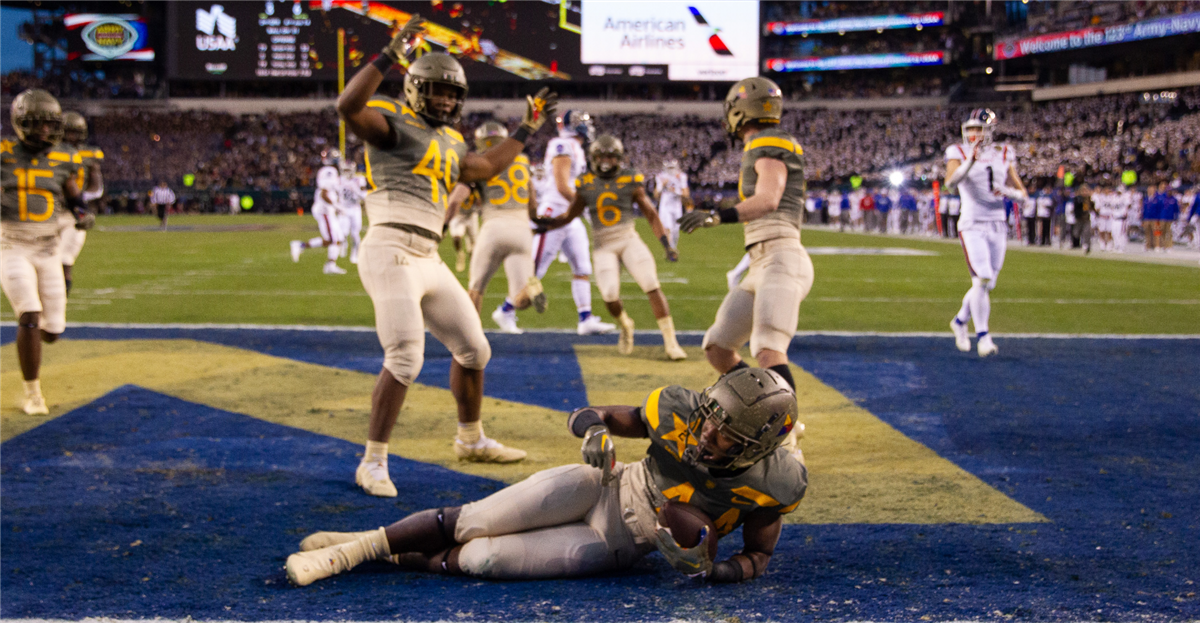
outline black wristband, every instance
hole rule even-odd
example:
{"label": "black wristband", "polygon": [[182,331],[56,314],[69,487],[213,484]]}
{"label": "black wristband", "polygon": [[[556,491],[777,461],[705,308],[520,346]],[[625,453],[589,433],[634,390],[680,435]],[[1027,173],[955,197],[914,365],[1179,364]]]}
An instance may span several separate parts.
{"label": "black wristband", "polygon": [[724,224],[739,222],[739,215],[736,208],[724,208],[718,210],[720,222]]}
{"label": "black wristband", "polygon": [[568,422],[568,428],[577,438],[583,438],[590,427],[596,425],[604,425],[603,420],[598,412],[593,409],[588,408],[584,408],[575,411],[570,416]]}
{"label": "black wristband", "polygon": [[671,246],[670,241],[668,236],[664,234],[658,238],[666,250],[671,250]]}
{"label": "black wristband", "polygon": [[714,565],[712,571],[708,577],[712,582],[723,583],[730,583],[739,582],[744,579],[744,570],[741,564],[731,559],[727,560],[721,561]]}
{"label": "black wristband", "polygon": [[389,55],[381,53],[371,62],[371,65],[375,67],[379,70],[381,74],[386,75],[395,62]]}
{"label": "black wristband", "polygon": [[527,142],[530,132],[528,128],[522,125],[509,137],[522,143]]}

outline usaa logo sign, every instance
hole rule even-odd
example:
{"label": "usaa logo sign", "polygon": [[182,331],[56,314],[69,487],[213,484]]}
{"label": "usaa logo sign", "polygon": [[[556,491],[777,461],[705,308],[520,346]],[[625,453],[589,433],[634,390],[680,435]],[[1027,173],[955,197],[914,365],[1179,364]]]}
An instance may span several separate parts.
{"label": "usaa logo sign", "polygon": [[138,39],[138,31],[125,20],[115,19],[108,19],[94,22],[85,27],[82,33],[82,38],[85,45],[89,50],[98,55],[108,59],[116,58],[131,51],[134,47]]}
{"label": "usaa logo sign", "polygon": [[232,51],[236,49],[237,38],[236,29],[237,22],[236,18],[226,14],[223,6],[214,4],[209,10],[196,9],[196,27],[199,32],[196,37],[196,46],[199,51]]}

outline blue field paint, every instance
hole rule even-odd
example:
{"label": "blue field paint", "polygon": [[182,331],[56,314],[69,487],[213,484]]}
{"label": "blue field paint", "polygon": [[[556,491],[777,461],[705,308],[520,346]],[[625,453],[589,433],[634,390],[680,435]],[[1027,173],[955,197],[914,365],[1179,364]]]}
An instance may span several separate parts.
{"label": "blue field paint", "polygon": [[[1050,621],[1113,620],[1177,621],[1200,618],[1200,384],[1200,344],[1195,340],[1000,340],[1001,354],[985,360],[955,351],[949,338],[804,337],[792,344],[792,360],[904,433],[1049,519],[1051,523],[999,525],[786,525],[767,576],[739,586],[707,586],[684,579],[653,554],[626,575],[551,582],[497,583],[405,573],[376,562],[302,590],[287,586],[281,567],[287,555],[311,529],[370,529],[425,507],[458,504],[485,496],[497,483],[392,456],[390,469],[402,496],[391,501],[362,495],[347,472],[361,446],[128,387],[5,442],[0,448],[1,618],[160,617],[235,620],[282,620],[655,621],[675,619],[760,621],[1018,619]],[[574,335],[544,335],[492,338],[497,357],[521,357],[542,369],[565,365],[535,356],[543,349],[565,359]],[[312,337],[309,352],[293,358],[354,369],[347,361],[379,347],[372,334]],[[189,332],[177,335],[293,357],[309,334],[286,336]],[[165,338],[160,331],[81,329],[70,332],[74,339]],[[536,380],[532,390],[516,385],[502,388],[535,405]],[[721,557],[736,553],[742,539],[735,533],[722,542]],[[491,364],[489,390],[501,384]]]}

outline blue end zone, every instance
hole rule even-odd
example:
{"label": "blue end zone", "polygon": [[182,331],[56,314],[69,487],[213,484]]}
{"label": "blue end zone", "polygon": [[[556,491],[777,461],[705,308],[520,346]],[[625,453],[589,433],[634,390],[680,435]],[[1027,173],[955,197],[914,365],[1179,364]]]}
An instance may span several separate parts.
{"label": "blue end zone", "polygon": [[[231,620],[558,620],[571,621],[732,620],[935,620],[1020,618],[1038,620],[1193,620],[1200,617],[1200,484],[1200,384],[1200,345],[1196,341],[1001,339],[1001,355],[986,361],[956,352],[947,338],[800,338],[792,345],[793,360],[892,425],[1049,519],[1051,523],[1008,525],[786,525],[767,576],[740,586],[708,586],[687,581],[652,554],[627,575],[553,582],[497,583],[405,573],[378,562],[301,590],[287,586],[281,565],[305,533],[319,529],[363,529],[383,525],[421,508],[460,504],[491,493],[500,483],[394,457],[390,469],[402,496],[393,501],[362,496],[347,470],[362,447],[128,386],[0,445],[0,528],[3,534],[0,618],[162,617]],[[374,334],[294,332],[180,332],[176,334],[286,356],[314,349],[294,358],[353,369],[352,358],[379,356]],[[537,404],[516,379],[541,392],[540,374],[565,364],[537,357],[544,350],[565,359],[574,335],[490,336],[498,357],[524,357],[531,371],[489,369],[489,387]],[[73,339],[165,338],[159,331],[71,330]],[[722,542],[721,558],[736,553],[742,541],[737,533]]]}

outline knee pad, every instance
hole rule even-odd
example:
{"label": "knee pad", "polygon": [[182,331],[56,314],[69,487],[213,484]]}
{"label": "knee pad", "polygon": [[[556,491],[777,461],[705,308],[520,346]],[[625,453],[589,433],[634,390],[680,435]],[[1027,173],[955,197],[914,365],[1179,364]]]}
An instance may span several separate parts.
{"label": "knee pad", "polygon": [[[475,370],[483,370],[490,360],[491,354],[491,348],[485,337],[476,343],[470,343],[461,351],[452,353],[454,360],[465,368]],[[480,336],[484,335],[480,332]]]}
{"label": "knee pad", "polygon": [[402,340],[393,346],[385,348],[385,354],[383,367],[400,383],[406,386],[411,385],[419,373],[423,365],[423,345],[421,340]]}

